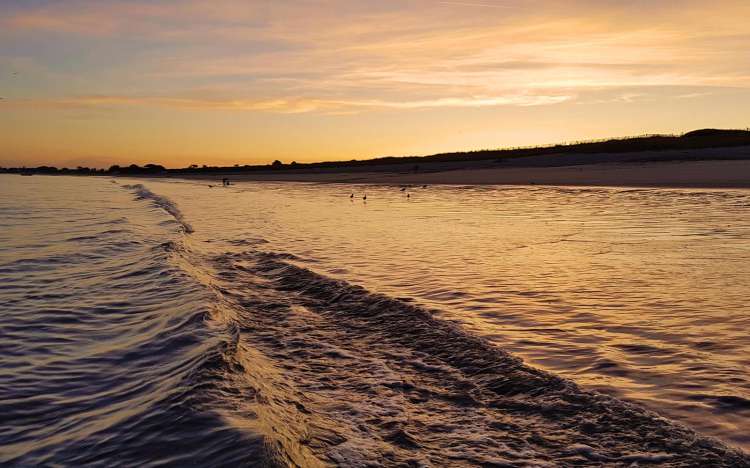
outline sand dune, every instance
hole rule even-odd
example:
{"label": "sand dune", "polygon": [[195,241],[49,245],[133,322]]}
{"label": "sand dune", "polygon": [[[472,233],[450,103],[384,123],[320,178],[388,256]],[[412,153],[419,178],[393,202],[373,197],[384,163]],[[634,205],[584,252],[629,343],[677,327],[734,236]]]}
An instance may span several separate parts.
{"label": "sand dune", "polygon": [[409,164],[355,167],[324,168],[301,170],[285,170],[184,175],[179,177],[219,180],[225,176],[235,181],[279,181],[407,184],[449,184],[470,185],[479,184],[605,186],[723,188],[750,188],[750,147],[700,150],[528,157],[502,161],[453,162],[420,164],[418,170]]}

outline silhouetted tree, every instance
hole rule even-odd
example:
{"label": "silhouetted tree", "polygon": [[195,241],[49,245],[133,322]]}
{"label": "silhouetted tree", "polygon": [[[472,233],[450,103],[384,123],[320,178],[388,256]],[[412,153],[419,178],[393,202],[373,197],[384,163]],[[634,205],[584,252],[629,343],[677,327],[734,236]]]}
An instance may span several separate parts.
{"label": "silhouetted tree", "polygon": [[167,170],[164,166],[156,164],[146,164],[144,167],[145,172],[150,173],[159,173],[164,172]]}

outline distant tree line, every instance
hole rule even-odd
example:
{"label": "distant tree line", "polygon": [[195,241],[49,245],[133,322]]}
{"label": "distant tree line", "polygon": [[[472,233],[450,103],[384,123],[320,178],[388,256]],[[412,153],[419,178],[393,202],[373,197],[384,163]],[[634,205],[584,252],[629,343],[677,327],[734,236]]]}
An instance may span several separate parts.
{"label": "distant tree line", "polygon": [[510,158],[519,158],[531,156],[567,154],[621,153],[647,151],[682,150],[740,146],[750,145],[750,129],[741,130],[701,129],[678,135],[654,134],[623,138],[581,141],[553,145],[443,153],[427,156],[389,156],[363,160],[334,161],[310,163],[298,163],[294,161],[288,164],[276,160],[267,165],[201,166],[193,164],[185,168],[168,169],[161,165],[155,164],[121,166],[114,165],[105,170],[85,167],[78,167],[73,169],[44,166],[30,168],[0,168],[0,173],[80,175],[150,175],[222,173],[332,168],[400,164],[413,164],[418,169],[418,163],[441,162],[456,162],[486,160],[494,160],[501,162]]}
{"label": "distant tree line", "polygon": [[58,168],[51,166],[8,168],[0,167],[0,173],[34,174],[63,175],[120,175],[155,174],[166,173],[167,169],[164,166],[155,164],[148,164],[141,166],[133,164],[127,166],[112,165],[109,169],[93,168],[78,166],[74,169],[70,168]]}

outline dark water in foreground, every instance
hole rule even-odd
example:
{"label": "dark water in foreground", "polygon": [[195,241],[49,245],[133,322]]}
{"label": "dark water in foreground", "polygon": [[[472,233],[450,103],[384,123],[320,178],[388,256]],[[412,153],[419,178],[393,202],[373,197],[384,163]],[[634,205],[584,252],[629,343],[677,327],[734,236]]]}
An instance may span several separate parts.
{"label": "dark water in foreground", "polygon": [[[621,399],[636,402],[735,446],[748,446],[749,422],[746,286],[750,275],[750,192],[454,188],[415,189],[409,201],[396,188],[368,187],[368,204],[348,199],[349,187],[263,184],[208,189],[205,184],[147,181],[141,184],[94,178],[0,176],[0,463],[15,465],[288,465],[537,466],[657,463],[678,466],[750,466],[747,456]],[[541,367],[620,398],[587,391]],[[520,355],[537,367],[526,366],[506,351]]]}

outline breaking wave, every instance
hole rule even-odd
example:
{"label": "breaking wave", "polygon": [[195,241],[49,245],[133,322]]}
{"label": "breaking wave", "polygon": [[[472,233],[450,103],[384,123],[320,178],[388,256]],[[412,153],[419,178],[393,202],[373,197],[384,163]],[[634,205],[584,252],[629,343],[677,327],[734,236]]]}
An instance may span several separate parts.
{"label": "breaking wave", "polygon": [[106,222],[98,221],[66,237],[76,254],[45,256],[0,264],[0,274],[9,277],[0,325],[3,385],[0,389],[0,461],[8,465],[76,465],[329,466],[590,466],[656,463],[666,466],[750,466],[748,455],[632,404],[599,393],[582,390],[574,382],[534,368],[482,338],[424,308],[300,267],[296,255],[267,251],[264,239],[228,241],[224,252],[219,241],[207,249],[189,235],[193,229],[173,202],[137,184],[123,187],[168,213],[179,223],[179,230],[166,236],[145,237],[120,214]]}
{"label": "breaking wave", "polygon": [[[54,179],[53,200],[66,210],[63,230],[56,206],[30,202],[22,211],[4,218],[8,226],[22,226],[30,216],[51,221],[28,239],[20,238],[14,253],[0,257],[0,351],[0,466],[85,466],[227,465],[274,464],[261,436],[226,425],[205,399],[215,368],[227,345],[227,330],[210,322],[215,305],[213,296],[180,267],[180,258],[172,247],[183,242],[181,232],[142,230],[141,225],[154,217],[141,217],[144,207],[115,204],[95,213],[74,204],[81,194],[65,200],[66,190],[79,190]],[[162,206],[174,206],[160,199]],[[137,224],[126,221],[136,217]]]}
{"label": "breaking wave", "polygon": [[[437,317],[432,311],[298,266],[295,254],[263,251],[264,239],[228,241],[229,245],[248,250],[218,253],[193,250],[187,237],[170,249],[181,259],[180,265],[216,297],[211,320],[227,334],[220,352],[212,361],[202,401],[229,426],[262,438],[270,460],[281,465],[311,466],[332,464],[368,467],[374,459],[385,465],[432,466],[533,466],[653,463],[676,465],[750,466],[746,454],[628,402],[579,388],[574,382],[526,365],[487,340],[469,333],[457,324]],[[188,226],[174,203],[139,186],[138,196],[153,200],[184,226]]]}
{"label": "breaking wave", "polygon": [[[436,318],[430,311],[294,265],[293,255],[256,251],[222,254],[212,261],[217,277],[217,290],[227,304],[238,332],[238,347],[247,363],[233,379],[250,386],[255,397],[250,403],[242,392],[229,404],[237,421],[246,414],[265,414],[274,430],[265,435],[294,442],[294,453],[304,453],[322,462],[364,467],[370,459],[389,465],[436,466],[536,466],[654,463],[673,465],[747,466],[750,460],[741,452],[634,405],[608,396],[580,389],[575,383],[529,366],[485,340],[464,331],[459,325]],[[265,372],[254,370],[252,358],[262,356]]]}
{"label": "breaking wave", "polygon": [[137,184],[133,185],[124,185],[123,188],[133,191],[137,195],[139,199],[146,199],[151,201],[156,206],[162,209],[171,215],[181,226],[185,233],[190,233],[194,232],[192,226],[186,222],[183,215],[175,203],[165,197],[155,194],[141,184]]}

